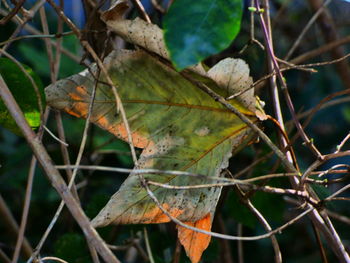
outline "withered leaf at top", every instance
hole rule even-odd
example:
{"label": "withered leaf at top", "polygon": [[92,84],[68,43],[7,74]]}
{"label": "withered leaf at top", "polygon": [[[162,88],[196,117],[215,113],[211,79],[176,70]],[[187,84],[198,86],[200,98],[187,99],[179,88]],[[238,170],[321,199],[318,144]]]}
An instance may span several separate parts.
{"label": "withered leaf at top", "polygon": [[[228,161],[233,151],[243,147],[253,136],[251,130],[235,115],[173,69],[165,65],[155,58],[142,51],[124,51],[110,54],[104,62],[112,79],[116,85],[124,106],[132,133],[133,142],[136,147],[143,148],[138,165],[135,169],[148,168],[163,170],[177,170],[210,176],[219,176],[222,169],[228,166]],[[118,224],[143,223],[161,223],[171,221],[150,198],[141,184],[138,176],[131,173],[119,189],[91,223],[96,227],[103,226],[113,223]],[[210,230],[214,211],[221,191],[220,187],[183,190],[166,189],[151,185],[151,189],[164,208],[173,216],[182,221],[206,230]],[[88,70],[61,81],[46,88],[47,101],[50,106],[67,112],[75,116],[86,118],[94,81]],[[127,140],[127,133],[118,112],[110,86],[99,84],[93,108],[91,121],[123,140]],[[210,237],[179,227],[179,238],[193,262],[198,262],[203,251],[209,243]],[[142,176],[148,180],[174,185],[193,185],[214,182],[200,178],[162,174],[154,175],[146,174]],[[257,121],[255,115],[234,99],[231,103],[254,121]],[[217,92],[225,93],[209,77],[205,83]],[[198,251],[194,252],[192,245],[197,239]]]}

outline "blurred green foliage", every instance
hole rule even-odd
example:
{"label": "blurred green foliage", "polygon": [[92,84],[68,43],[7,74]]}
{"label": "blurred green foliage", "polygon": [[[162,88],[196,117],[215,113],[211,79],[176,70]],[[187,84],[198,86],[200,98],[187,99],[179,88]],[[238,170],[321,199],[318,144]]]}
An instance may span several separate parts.
{"label": "blurred green foliage", "polygon": [[171,5],[168,13],[164,16],[164,39],[170,54],[171,59],[176,68],[181,70],[187,67],[198,63],[209,56],[220,52],[230,45],[238,33],[240,29],[242,13],[242,0],[218,0],[214,2],[210,0],[194,1],[189,9],[187,0],[178,0]]}

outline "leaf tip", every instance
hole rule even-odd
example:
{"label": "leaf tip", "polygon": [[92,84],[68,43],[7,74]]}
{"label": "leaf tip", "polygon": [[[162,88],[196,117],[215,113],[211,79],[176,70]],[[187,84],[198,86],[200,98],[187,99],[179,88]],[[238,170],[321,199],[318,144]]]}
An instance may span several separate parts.
{"label": "leaf tip", "polygon": [[[191,260],[192,263],[197,263],[200,261],[202,254],[209,244],[211,239],[211,235],[204,234],[178,225],[178,237],[185,250],[187,255]],[[205,217],[195,222],[186,222],[187,225],[191,226],[207,231],[211,231],[211,215],[209,212]]]}

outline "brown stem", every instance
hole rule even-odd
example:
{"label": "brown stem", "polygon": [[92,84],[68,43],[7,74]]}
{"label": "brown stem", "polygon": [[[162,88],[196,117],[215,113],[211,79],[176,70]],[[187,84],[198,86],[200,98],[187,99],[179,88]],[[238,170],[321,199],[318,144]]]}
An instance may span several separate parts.
{"label": "brown stem", "polygon": [[[230,243],[225,239],[220,239],[219,241],[221,245],[220,248],[220,254],[221,262],[230,263],[234,263],[231,252]],[[220,233],[227,233],[224,221],[222,216],[220,212],[216,218],[216,224]]]}
{"label": "brown stem", "polygon": [[19,0],[21,1],[17,2],[16,6],[4,17],[0,20],[0,25],[4,25],[5,24],[14,16],[15,16],[23,5],[25,1],[26,0]]}
{"label": "brown stem", "polygon": [[305,61],[309,60],[322,54],[330,51],[340,46],[345,44],[350,43],[350,36],[346,36],[346,37],[328,43],[320,47],[313,50],[307,52],[289,61],[293,64],[298,64]]}
{"label": "brown stem", "polygon": [[[239,195],[240,199],[251,212],[257,219],[259,221],[266,231],[271,231],[272,229],[268,222],[267,221],[257,208],[254,206],[250,200],[241,189],[239,186],[235,186],[236,192]],[[272,244],[275,254],[275,262],[278,263],[282,262],[282,256],[279,245],[277,239],[275,235],[271,235],[270,239],[271,239]]]}
{"label": "brown stem", "polygon": [[[14,236],[18,236],[19,228],[19,227],[13,215],[7,205],[0,193],[0,217],[1,221],[3,221],[5,226],[7,226],[8,231]],[[22,242],[23,255],[27,257],[31,257],[29,256],[31,255],[33,250],[28,241],[24,236],[23,244]]]}
{"label": "brown stem", "polygon": [[180,262],[180,258],[181,254],[182,246],[178,238],[177,237],[176,245],[173,257],[173,259],[172,263],[178,263]]}
{"label": "brown stem", "polygon": [[33,155],[31,162],[27,181],[26,191],[24,204],[21,221],[20,228],[19,228],[17,240],[14,254],[13,255],[12,262],[17,262],[18,260],[24,239],[25,228],[26,226],[29,210],[31,196],[34,177],[35,171],[37,165],[37,161]]}
{"label": "brown stem", "polygon": [[64,201],[73,216],[84,232],[88,239],[93,245],[104,259],[107,262],[119,263],[120,262],[110,250],[94,228],[91,225],[89,220],[75,199],[58,171],[54,166],[54,164],[51,158],[48,154],[45,148],[28,124],[22,112],[7,86],[2,77],[0,75],[0,95],[9,112],[22,132],[29,145],[32,149],[37,159],[43,168],[53,186]]}
{"label": "brown stem", "polygon": [[[328,43],[338,40],[337,30],[336,29],[332,18],[327,8],[325,6],[324,12],[321,13],[317,20],[318,23],[323,34],[324,39]],[[346,61],[341,61],[335,65],[336,69],[343,84],[345,88],[350,89],[350,67]],[[345,55],[344,50],[341,46],[338,46],[331,50],[330,50],[332,58],[335,59],[339,58]],[[318,10],[323,7],[323,0],[308,0],[308,2],[314,12]]]}

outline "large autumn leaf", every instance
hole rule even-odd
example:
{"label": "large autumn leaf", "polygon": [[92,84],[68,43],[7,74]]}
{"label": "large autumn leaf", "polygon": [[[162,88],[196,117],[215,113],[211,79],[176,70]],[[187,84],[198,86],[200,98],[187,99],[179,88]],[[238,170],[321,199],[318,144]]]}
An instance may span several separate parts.
{"label": "large autumn leaf", "polygon": [[[104,62],[112,79],[116,85],[126,111],[134,145],[143,149],[135,169],[148,168],[163,170],[176,170],[211,176],[219,176],[222,169],[228,166],[228,160],[233,153],[250,141],[253,135],[250,129],[235,115],[213,99],[194,84],[172,68],[164,64],[158,59],[142,51],[124,51],[112,52]],[[159,223],[171,221],[160,209],[148,195],[141,183],[138,175],[131,173],[119,189],[91,223],[96,227],[112,224]],[[214,212],[221,191],[220,187],[183,190],[167,189],[152,185],[151,189],[163,207],[173,216],[189,225],[210,231]],[[88,71],[80,73],[46,88],[47,101],[49,105],[78,117],[86,118],[91,94],[94,84],[94,79]],[[118,111],[112,91],[108,85],[99,84],[93,106],[91,121],[116,136],[127,141],[127,133]],[[209,243],[211,237],[179,226],[179,238],[192,262],[199,262],[202,253]],[[213,182],[213,180],[184,176],[161,174],[143,174],[144,179],[172,185],[193,185]],[[226,94],[226,90],[220,88],[211,79],[198,76],[192,72],[191,76],[206,83],[210,88],[222,94]],[[257,121],[255,115],[238,101],[232,100],[231,103],[254,121]]]}

